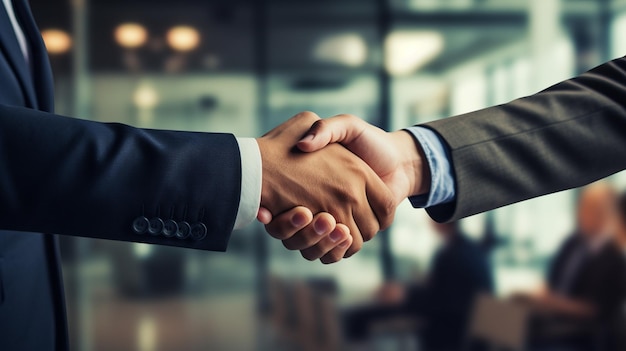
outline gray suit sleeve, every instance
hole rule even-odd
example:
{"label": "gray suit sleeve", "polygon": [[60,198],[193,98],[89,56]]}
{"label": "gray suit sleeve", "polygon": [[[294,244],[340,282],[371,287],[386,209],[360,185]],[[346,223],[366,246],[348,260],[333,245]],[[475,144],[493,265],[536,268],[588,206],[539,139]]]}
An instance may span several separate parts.
{"label": "gray suit sleeve", "polygon": [[428,208],[428,213],[437,221],[450,221],[535,197],[581,186],[626,169],[626,57],[608,62],[579,76],[562,82],[534,95],[505,104],[423,125],[439,134],[449,148],[456,180],[456,201]]}

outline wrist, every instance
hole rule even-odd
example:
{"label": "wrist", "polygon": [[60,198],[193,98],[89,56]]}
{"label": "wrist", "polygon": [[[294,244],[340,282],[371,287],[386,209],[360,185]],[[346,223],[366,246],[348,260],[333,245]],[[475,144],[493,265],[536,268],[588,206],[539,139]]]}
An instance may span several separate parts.
{"label": "wrist", "polygon": [[266,140],[262,137],[256,138],[262,162],[261,173],[261,181],[260,202],[261,206],[268,203],[270,198],[272,198],[271,191],[271,186],[268,184],[271,180],[272,176],[268,170],[273,169],[273,165],[271,157],[268,154],[269,150],[272,150],[266,144]]}
{"label": "wrist", "polygon": [[408,197],[427,194],[430,190],[431,182],[431,175],[428,163],[423,150],[421,146],[409,132],[404,130],[400,130],[390,133],[393,139],[396,143],[397,150],[401,160],[400,166],[406,175],[408,185],[404,197]]}

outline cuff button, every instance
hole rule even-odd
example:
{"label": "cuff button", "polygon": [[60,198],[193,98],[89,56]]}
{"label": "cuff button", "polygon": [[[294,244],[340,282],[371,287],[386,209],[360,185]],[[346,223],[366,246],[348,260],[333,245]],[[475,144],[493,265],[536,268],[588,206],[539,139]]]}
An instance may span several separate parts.
{"label": "cuff button", "polygon": [[179,239],[187,239],[189,236],[191,231],[191,227],[189,223],[185,221],[183,221],[178,223],[178,230],[176,233],[176,237]]}
{"label": "cuff button", "polygon": [[207,230],[206,226],[202,223],[198,222],[199,223],[196,223],[192,226],[190,235],[193,240],[201,240],[205,238],[207,234]]}
{"label": "cuff button", "polygon": [[163,231],[164,236],[170,238],[176,235],[178,231],[179,227],[177,223],[173,220],[169,219],[165,221]]}
{"label": "cuff button", "polygon": [[146,233],[148,229],[150,224],[148,219],[144,216],[140,216],[142,217],[138,217],[133,221],[132,226],[133,231],[137,234],[144,234]]}
{"label": "cuff button", "polygon": [[164,223],[161,218],[155,217],[151,219],[150,218],[149,224],[148,233],[155,236],[160,234],[163,232],[164,224]]}

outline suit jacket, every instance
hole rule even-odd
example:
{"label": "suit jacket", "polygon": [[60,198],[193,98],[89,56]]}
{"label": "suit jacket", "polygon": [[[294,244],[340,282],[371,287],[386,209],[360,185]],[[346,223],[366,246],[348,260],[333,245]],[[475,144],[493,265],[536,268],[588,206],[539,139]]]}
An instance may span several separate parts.
{"label": "suit jacket", "polygon": [[580,248],[584,244],[579,234],[574,234],[564,242],[558,251],[550,267],[548,274],[548,285],[553,290],[559,290],[564,275],[570,274],[566,292],[560,292],[569,297],[589,303],[596,307],[600,321],[610,322],[622,314],[622,306],[626,299],[626,262],[620,250],[614,245],[606,244],[597,252],[584,255],[582,260],[572,273],[566,272],[571,267],[573,255],[580,254]]}
{"label": "suit jacket", "polygon": [[542,195],[581,186],[625,169],[626,165],[626,58],[619,58],[572,79],[562,82],[534,95],[501,105],[463,115],[426,124],[442,138],[450,150],[452,167],[456,178],[456,198],[454,202],[432,207],[427,211],[436,221],[449,221]]}
{"label": "suit jacket", "polygon": [[16,15],[29,44],[30,68],[25,61],[4,7],[0,6],[0,350],[67,350],[67,330],[61,276],[55,237],[49,233],[178,246],[210,250],[225,250],[236,216],[239,203],[241,180],[241,162],[237,143],[233,135],[144,130],[118,124],[103,124],[54,115],[52,78],[45,48],[25,0],[13,0]]}

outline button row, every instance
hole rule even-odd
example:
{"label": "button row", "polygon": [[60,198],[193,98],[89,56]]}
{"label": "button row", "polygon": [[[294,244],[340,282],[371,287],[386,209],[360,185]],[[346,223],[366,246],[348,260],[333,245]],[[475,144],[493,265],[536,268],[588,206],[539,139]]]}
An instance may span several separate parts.
{"label": "button row", "polygon": [[133,221],[132,228],[134,233],[142,235],[143,234],[149,234],[155,236],[162,235],[169,238],[175,237],[179,239],[185,239],[190,238],[193,240],[203,240],[207,235],[207,228],[204,223],[199,222],[192,225],[185,221],[177,222],[171,219],[163,221],[161,218],[156,217],[149,219],[144,216],[140,216]]}

